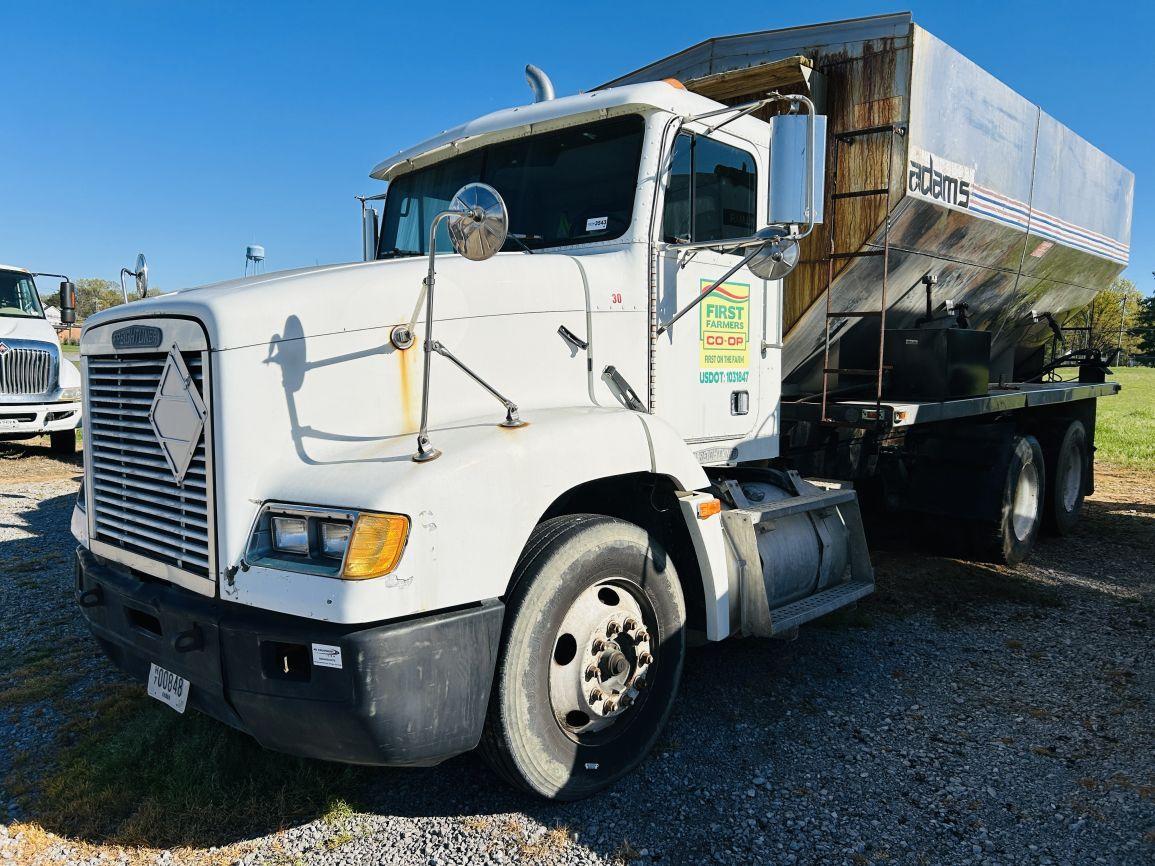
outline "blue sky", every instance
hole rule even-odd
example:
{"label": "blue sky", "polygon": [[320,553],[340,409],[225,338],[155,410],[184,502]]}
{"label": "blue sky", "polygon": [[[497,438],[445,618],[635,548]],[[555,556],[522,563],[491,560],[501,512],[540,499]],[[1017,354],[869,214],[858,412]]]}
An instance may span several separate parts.
{"label": "blue sky", "polygon": [[366,176],[377,160],[472,116],[530,100],[522,69],[530,61],[548,70],[560,95],[579,91],[708,37],[912,8],[916,20],[1136,173],[1131,265],[1126,273],[1147,294],[1155,287],[1155,116],[1150,88],[1155,82],[1155,15],[1149,4],[1021,3],[610,3],[243,3],[177,2],[33,3],[0,0],[0,30],[7,38],[3,104],[8,135],[0,146],[0,261],[37,269],[112,280],[144,250],[154,283],[168,290],[242,275],[245,244],[265,244],[269,270],[359,258],[359,214],[353,195],[381,189]]}

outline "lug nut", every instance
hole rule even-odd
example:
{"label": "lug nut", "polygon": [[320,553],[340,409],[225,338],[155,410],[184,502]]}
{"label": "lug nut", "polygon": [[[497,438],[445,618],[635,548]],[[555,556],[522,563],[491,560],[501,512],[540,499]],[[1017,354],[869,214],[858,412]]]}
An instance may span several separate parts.
{"label": "lug nut", "polygon": [[612,713],[615,709],[615,705],[613,700],[609,700],[607,699],[604,704],[602,710],[603,714],[607,714]]}
{"label": "lug nut", "polygon": [[606,625],[606,633],[607,637],[612,637],[621,630],[619,625],[616,621],[612,620]]}
{"label": "lug nut", "polygon": [[619,701],[619,705],[621,709],[626,709],[631,705],[632,701],[628,695],[623,695]]}
{"label": "lug nut", "polygon": [[637,621],[631,617],[626,619],[623,625],[623,630],[627,632],[631,632],[635,630],[639,625]]}
{"label": "lug nut", "polygon": [[640,691],[646,687],[646,681],[644,676],[638,675],[634,680],[632,684],[633,688]]}
{"label": "lug nut", "polygon": [[589,702],[592,704],[597,702],[603,699],[604,695],[600,689],[596,688],[590,692],[589,697]]}
{"label": "lug nut", "polygon": [[590,663],[585,670],[585,679],[590,680],[596,678],[598,673],[596,665]]}
{"label": "lug nut", "polygon": [[636,633],[635,638],[636,643],[642,643],[648,641],[649,637],[648,632],[642,629]]}
{"label": "lug nut", "polygon": [[647,652],[644,652],[639,655],[638,660],[639,664],[644,666],[652,663],[653,659],[651,654]]}
{"label": "lug nut", "polygon": [[600,638],[596,638],[593,642],[592,647],[592,651],[595,653],[600,653],[604,650],[606,645],[605,641]]}

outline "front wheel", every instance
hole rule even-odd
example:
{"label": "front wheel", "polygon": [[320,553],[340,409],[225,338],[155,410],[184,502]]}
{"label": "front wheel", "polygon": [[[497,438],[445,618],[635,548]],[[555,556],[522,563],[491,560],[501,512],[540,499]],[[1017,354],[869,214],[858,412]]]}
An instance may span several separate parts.
{"label": "front wheel", "polygon": [[569,515],[545,521],[535,529],[515,570],[513,590],[507,602],[506,624],[481,751],[497,772],[513,785],[547,798],[574,801],[605,788],[632,770],[652,749],[670,713],[680,680],[685,650],[685,606],[676,571],[661,545],[638,526],[617,519],[594,515]]}

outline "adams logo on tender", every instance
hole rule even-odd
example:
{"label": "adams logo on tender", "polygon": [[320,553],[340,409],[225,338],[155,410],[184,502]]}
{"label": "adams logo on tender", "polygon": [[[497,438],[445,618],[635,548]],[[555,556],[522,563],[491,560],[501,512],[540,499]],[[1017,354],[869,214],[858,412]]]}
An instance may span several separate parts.
{"label": "adams logo on tender", "polygon": [[907,192],[911,195],[951,207],[964,210],[969,209],[975,174],[974,168],[957,164],[915,147],[911,147],[907,177]]}

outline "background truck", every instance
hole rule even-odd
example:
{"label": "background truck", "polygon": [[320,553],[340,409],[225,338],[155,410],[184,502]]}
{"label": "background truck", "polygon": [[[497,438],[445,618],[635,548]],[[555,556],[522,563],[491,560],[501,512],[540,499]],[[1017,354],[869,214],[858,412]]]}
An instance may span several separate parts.
{"label": "background truck", "polygon": [[[984,555],[1015,562],[1028,554],[1044,521],[1069,530],[1091,485],[1095,397],[1115,392],[1100,359],[1064,353],[1062,320],[1123,268],[1128,243],[1132,176],[903,16],[714,39],[587,93],[555,99],[544,73],[527,68],[537,101],[462,124],[382,162],[372,172],[389,190],[363,201],[367,262],[281,272],[171,294],[93,316],[81,338],[87,421],[85,482],[73,516],[78,604],[110,658],[178,712],[193,706],[283,752],[368,765],[430,765],[478,745],[504,779],[543,796],[573,800],[615,783],[650,751],[674,702],[687,643],[743,635],[791,638],[800,624],[864,597],[874,586],[855,486],[895,523],[934,513]],[[1046,382],[1061,364],[1078,364],[1080,382]]]}
{"label": "background truck", "polygon": [[[14,266],[0,265],[0,440],[22,440],[49,434],[52,452],[59,454],[73,454],[76,450],[76,430],[81,420],[81,375],[75,365],[63,357],[60,344],[52,325],[45,317],[44,309],[35,284],[35,277],[56,275],[36,274]],[[62,276],[61,292],[76,293],[71,282]],[[74,303],[68,314],[75,321]]]}

